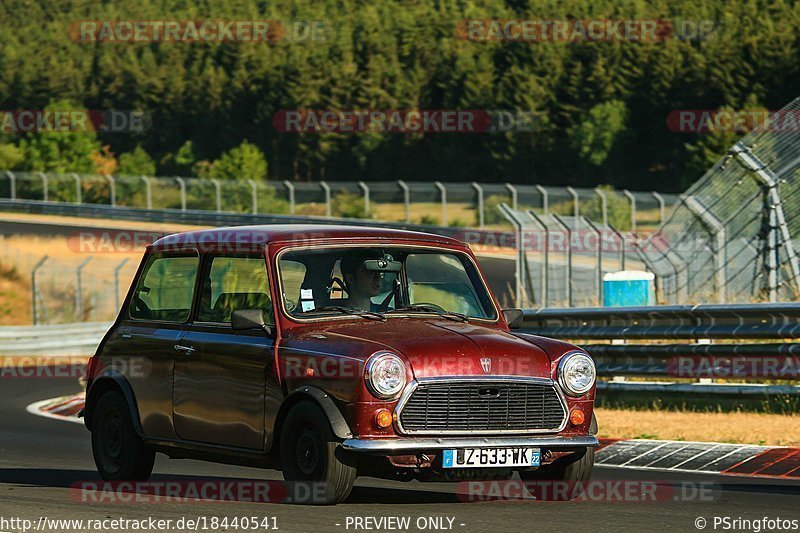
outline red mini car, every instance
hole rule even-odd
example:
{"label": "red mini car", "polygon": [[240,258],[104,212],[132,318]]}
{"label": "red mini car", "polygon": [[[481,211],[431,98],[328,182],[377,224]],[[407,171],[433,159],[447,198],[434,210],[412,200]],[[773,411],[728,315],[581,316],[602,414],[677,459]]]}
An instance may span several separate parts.
{"label": "red mini car", "polygon": [[90,362],[84,417],[92,436],[93,455],[100,474],[106,480],[145,480],[151,475],[156,451],[175,457],[279,468],[287,481],[322,484],[320,503],[338,503],[349,496],[357,474],[401,479],[442,480],[510,478],[516,470],[522,479],[587,480],[593,466],[597,427],[593,413],[596,371],[591,357],[572,344],[512,331],[522,320],[521,310],[500,310],[469,247],[456,239],[423,233],[358,227],[287,225],[203,230],[167,236],[149,246],[119,315]]}

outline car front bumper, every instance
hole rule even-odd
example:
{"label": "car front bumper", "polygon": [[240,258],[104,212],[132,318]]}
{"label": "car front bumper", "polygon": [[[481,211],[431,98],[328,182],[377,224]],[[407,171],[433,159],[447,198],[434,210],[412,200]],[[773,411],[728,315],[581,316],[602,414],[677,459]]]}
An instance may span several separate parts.
{"label": "car front bumper", "polygon": [[466,448],[481,448],[485,447],[502,448],[531,447],[546,448],[554,450],[593,447],[599,446],[598,438],[592,435],[587,436],[565,437],[488,437],[440,438],[407,438],[385,439],[347,439],[342,442],[342,448],[347,451],[362,453],[368,453],[390,455],[449,449]]}

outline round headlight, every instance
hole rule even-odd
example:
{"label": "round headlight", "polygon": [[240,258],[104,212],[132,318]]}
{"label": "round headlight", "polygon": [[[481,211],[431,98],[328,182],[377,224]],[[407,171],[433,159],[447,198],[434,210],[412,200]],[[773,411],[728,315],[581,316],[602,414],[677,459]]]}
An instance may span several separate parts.
{"label": "round headlight", "polygon": [[580,352],[573,352],[564,356],[559,363],[558,376],[559,382],[566,393],[575,396],[580,396],[586,393],[591,389],[595,382],[596,376],[596,369],[593,361],[587,354]]}
{"label": "round headlight", "polygon": [[398,395],[403,389],[406,383],[406,368],[402,359],[395,354],[388,352],[379,352],[372,355],[367,362],[365,370],[365,377],[366,383],[371,392],[377,397],[384,399],[389,399]]}

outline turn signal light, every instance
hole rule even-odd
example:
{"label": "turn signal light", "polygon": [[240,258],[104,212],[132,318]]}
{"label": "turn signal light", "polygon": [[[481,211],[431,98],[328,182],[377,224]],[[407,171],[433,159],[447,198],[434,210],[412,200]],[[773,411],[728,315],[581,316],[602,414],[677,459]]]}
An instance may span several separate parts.
{"label": "turn signal light", "polygon": [[583,411],[579,409],[573,409],[570,414],[570,421],[573,425],[578,426],[583,424],[585,420],[585,415]]}
{"label": "turn signal light", "polygon": [[385,428],[389,427],[392,423],[392,415],[390,411],[386,409],[382,409],[377,411],[375,419],[377,427],[381,428]]}

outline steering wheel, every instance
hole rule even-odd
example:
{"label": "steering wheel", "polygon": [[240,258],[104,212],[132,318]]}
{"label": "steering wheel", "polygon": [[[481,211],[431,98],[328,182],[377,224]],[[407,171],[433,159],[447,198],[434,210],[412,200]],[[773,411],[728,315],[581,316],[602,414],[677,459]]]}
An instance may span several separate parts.
{"label": "steering wheel", "polygon": [[413,304],[412,304],[408,307],[426,307],[435,309],[443,312],[447,312],[448,311],[441,306],[437,304],[425,302],[418,302]]}

